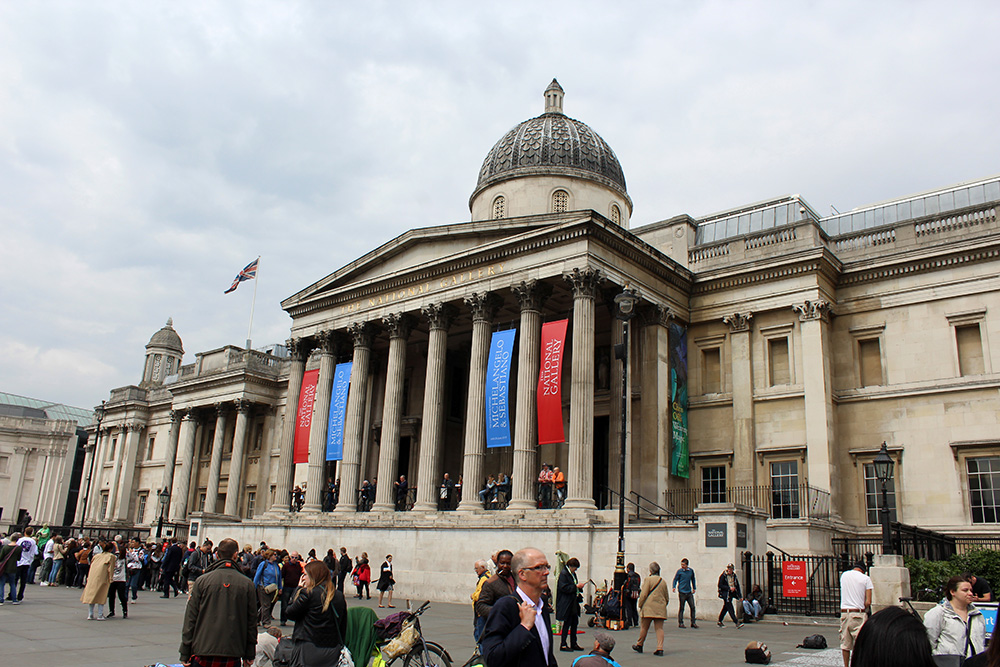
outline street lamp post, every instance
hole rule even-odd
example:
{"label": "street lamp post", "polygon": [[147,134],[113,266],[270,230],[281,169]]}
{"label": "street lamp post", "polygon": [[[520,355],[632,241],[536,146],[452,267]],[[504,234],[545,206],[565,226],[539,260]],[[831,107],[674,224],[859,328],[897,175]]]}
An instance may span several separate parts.
{"label": "street lamp post", "polygon": [[889,512],[887,500],[887,482],[892,478],[894,462],[888,451],[886,442],[883,442],[881,448],[873,462],[876,477],[880,483],[881,489],[881,497],[880,520],[882,531],[882,548],[884,556],[894,553],[891,537]]}
{"label": "street lamp post", "polygon": [[626,285],[622,292],[614,298],[617,308],[615,316],[622,322],[622,343],[615,346],[615,358],[622,361],[621,388],[619,470],[618,547],[614,575],[614,588],[619,591],[626,582],[624,525],[625,521],[625,499],[627,424],[627,411],[629,392],[628,381],[630,337],[629,332],[629,322],[635,314],[635,307],[638,301],[638,293]]}
{"label": "street lamp post", "polygon": [[168,488],[164,488],[158,493],[158,497],[160,505],[160,513],[157,524],[156,538],[159,539],[162,537],[162,529],[164,521],[164,515],[170,499],[170,492]]}
{"label": "street lamp post", "polygon": [[101,405],[95,408],[94,413],[96,420],[96,426],[93,446],[93,451],[87,475],[83,506],[80,521],[80,527],[81,535],[84,531],[85,523],[88,504],[95,461],[99,453],[98,448],[101,426],[106,413],[105,405],[106,401],[102,400]]}

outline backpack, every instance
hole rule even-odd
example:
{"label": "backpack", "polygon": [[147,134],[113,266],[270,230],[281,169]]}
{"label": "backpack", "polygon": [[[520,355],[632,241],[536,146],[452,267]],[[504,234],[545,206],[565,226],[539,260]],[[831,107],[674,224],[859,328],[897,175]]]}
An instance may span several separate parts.
{"label": "backpack", "polygon": [[632,599],[638,599],[641,591],[641,580],[638,574],[634,573],[628,574],[626,589]]}
{"label": "backpack", "polygon": [[745,662],[752,664],[769,664],[771,657],[771,653],[763,642],[755,641],[751,641],[747,646],[745,650]]}
{"label": "backpack", "polygon": [[815,634],[806,637],[801,644],[799,644],[796,648],[819,649],[827,649],[827,642],[824,636],[819,634]]}

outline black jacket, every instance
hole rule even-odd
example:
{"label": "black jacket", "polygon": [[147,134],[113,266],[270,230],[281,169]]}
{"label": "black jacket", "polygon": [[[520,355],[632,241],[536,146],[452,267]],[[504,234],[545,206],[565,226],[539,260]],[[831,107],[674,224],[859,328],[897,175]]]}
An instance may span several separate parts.
{"label": "black jacket", "polygon": [[740,599],[742,596],[738,577],[734,574],[735,589],[731,591],[728,582],[727,577],[725,572],[723,572],[718,581],[718,595],[720,599]]}
{"label": "black jacket", "polygon": [[579,591],[575,577],[567,566],[561,572],[558,579],[556,593],[556,619],[560,621],[564,621],[574,618],[579,618],[580,614],[580,609],[578,601],[578,593]]}
{"label": "black jacket", "polygon": [[322,586],[316,586],[310,591],[300,588],[293,593],[292,600],[286,611],[287,617],[295,622],[292,638],[296,642],[307,641],[321,647],[339,647],[344,645],[347,629],[347,606],[343,593],[337,590],[330,605],[324,612],[323,603],[326,592]]}
{"label": "black jacket", "polygon": [[184,550],[177,544],[173,544],[165,551],[161,564],[161,571],[165,573],[168,572],[176,572],[180,570],[184,554]]}
{"label": "black jacket", "polygon": [[[551,624],[548,612],[543,610],[543,623],[541,629],[537,622],[530,632],[521,625],[518,607],[519,599],[516,595],[507,595],[496,602],[489,614],[481,640],[482,655],[489,667],[556,667],[551,630]],[[547,655],[543,653],[539,631],[547,632],[549,648]]]}
{"label": "black jacket", "polygon": [[352,560],[347,554],[342,554],[338,562],[339,569],[338,573],[341,577],[345,577],[352,572],[353,568]]}
{"label": "black jacket", "polygon": [[237,657],[247,660],[254,660],[257,637],[257,595],[255,587],[232,560],[219,560],[209,566],[205,574],[197,579],[190,588],[190,596],[185,611],[182,629],[182,639],[179,651],[182,662],[189,662],[192,654],[202,656]]}

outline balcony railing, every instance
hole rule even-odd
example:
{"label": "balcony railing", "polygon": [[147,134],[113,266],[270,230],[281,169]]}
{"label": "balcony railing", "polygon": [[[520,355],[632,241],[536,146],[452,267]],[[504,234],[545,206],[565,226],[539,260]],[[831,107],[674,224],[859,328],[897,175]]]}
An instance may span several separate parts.
{"label": "balcony railing", "polygon": [[665,493],[665,508],[678,515],[691,515],[696,507],[715,504],[737,504],[752,507],[767,512],[770,519],[785,520],[806,518],[815,519],[826,519],[830,517],[830,495],[828,491],[803,484],[784,486],[761,485],[755,486],[733,486],[711,492],[700,489],[680,489],[670,490]]}

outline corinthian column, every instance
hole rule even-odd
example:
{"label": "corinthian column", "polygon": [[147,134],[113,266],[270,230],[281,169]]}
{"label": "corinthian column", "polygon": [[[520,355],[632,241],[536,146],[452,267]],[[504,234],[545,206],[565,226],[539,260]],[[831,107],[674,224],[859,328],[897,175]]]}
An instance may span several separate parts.
{"label": "corinthian column", "polygon": [[227,485],[227,492],[224,513],[230,516],[237,516],[239,512],[240,498],[242,494],[243,478],[243,471],[245,463],[246,440],[251,403],[244,399],[236,399],[234,403],[237,413],[237,418],[235,427],[234,440]]}
{"label": "corinthian column", "polygon": [[294,472],[294,444],[297,422],[297,413],[306,362],[310,349],[306,340],[292,338],[286,342],[291,359],[278,462],[275,492],[270,511],[287,511],[289,504],[289,497],[292,487],[292,479]]}
{"label": "corinthian column", "polygon": [[221,472],[221,466],[227,422],[227,405],[218,402],[215,406],[217,415],[208,480],[207,479],[205,513],[216,513],[217,509]]}
{"label": "corinthian column", "polygon": [[372,341],[372,332],[370,324],[361,322],[352,324],[347,330],[353,339],[354,348],[344,436],[344,454],[341,466],[341,487],[336,512],[356,512],[363,433],[363,425],[366,405],[367,387]]}
{"label": "corinthian column", "polygon": [[485,390],[492,320],[500,303],[499,297],[489,291],[465,297],[465,303],[472,312],[473,322],[467,408],[465,424],[463,475],[463,495],[458,511],[474,511],[482,508],[478,498],[478,492],[483,482],[483,463],[486,449],[485,420]]}
{"label": "corinthian column", "polygon": [[181,469],[179,474],[175,476],[171,498],[172,498],[170,515],[171,521],[178,522],[184,521],[187,516],[191,475],[194,465],[196,437],[199,420],[193,410],[189,410],[182,420],[180,441],[181,449]]}
{"label": "corinthian column", "polygon": [[398,454],[402,412],[406,347],[407,340],[412,324],[411,317],[403,313],[389,314],[383,318],[383,324],[389,333],[390,339],[379,457],[378,477],[379,481],[376,491],[376,502],[370,510],[376,512],[392,511],[395,507],[394,499],[396,474],[398,466]]}
{"label": "corinthian column", "polygon": [[524,510],[534,508],[534,472],[536,468],[537,414],[537,386],[539,374],[540,354],[541,305],[551,292],[551,285],[532,280],[511,287],[520,304],[520,332],[514,440],[514,453],[511,480],[511,497],[507,510]]}
{"label": "corinthian column", "polygon": [[324,473],[326,454],[327,431],[333,378],[335,367],[335,352],[336,345],[333,331],[324,331],[319,334],[320,363],[316,397],[310,434],[306,493],[303,512],[319,512],[322,508],[323,492],[326,486]]}
{"label": "corinthian column", "polygon": [[184,415],[184,410],[171,410],[170,414],[171,424],[167,441],[167,447],[164,457],[164,467],[161,485],[161,489],[167,489],[168,491],[172,488],[173,484],[182,418]]}
{"label": "corinthian column", "polygon": [[589,268],[577,269],[563,277],[572,285],[574,297],[573,318],[572,363],[569,446],[568,494],[564,508],[596,509],[593,494],[594,434],[593,429],[594,409],[595,297],[601,279],[600,270]]}
{"label": "corinthian column", "polygon": [[444,397],[447,337],[447,331],[454,315],[454,308],[445,303],[426,305],[422,310],[429,323],[429,336],[421,433],[420,455],[417,485],[417,497],[413,509],[417,511],[434,511],[437,506],[437,486],[443,442]]}

